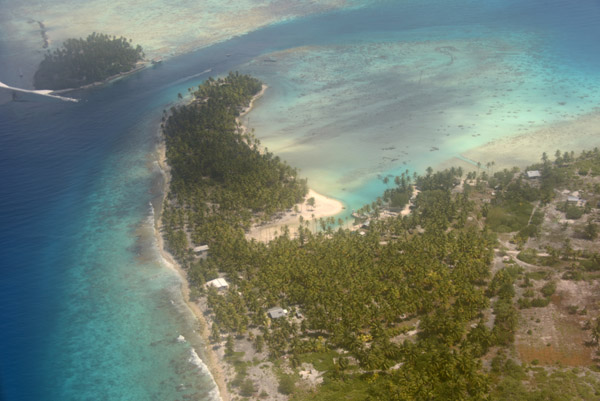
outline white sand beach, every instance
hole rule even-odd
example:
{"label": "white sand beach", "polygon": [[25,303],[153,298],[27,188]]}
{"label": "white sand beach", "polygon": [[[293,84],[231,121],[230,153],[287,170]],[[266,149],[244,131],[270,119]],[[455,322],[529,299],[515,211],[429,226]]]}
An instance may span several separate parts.
{"label": "white sand beach", "polygon": [[[245,235],[248,240],[254,239],[263,242],[268,242],[282,234],[285,225],[288,229],[291,237],[295,236],[300,225],[300,217],[304,221],[309,221],[309,228],[314,228],[316,222],[322,218],[334,216],[342,212],[344,206],[341,202],[337,200],[318,193],[310,189],[302,204],[298,204],[298,212],[292,210],[285,213],[280,217],[266,224],[253,226],[251,230]],[[314,198],[314,207],[308,204],[308,199]]]}

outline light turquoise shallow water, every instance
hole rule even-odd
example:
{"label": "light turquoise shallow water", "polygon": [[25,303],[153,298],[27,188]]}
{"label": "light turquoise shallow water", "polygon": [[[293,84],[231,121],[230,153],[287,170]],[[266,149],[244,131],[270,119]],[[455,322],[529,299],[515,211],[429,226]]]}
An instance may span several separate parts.
{"label": "light turquoise shallow water", "polygon": [[420,28],[388,33],[370,32],[342,43],[309,45],[269,54],[252,61],[241,69],[260,77],[271,86],[269,91],[245,121],[256,130],[264,145],[297,167],[309,177],[311,187],[346,201],[353,209],[381,194],[384,185],[377,185],[377,180],[387,175],[398,175],[406,169],[420,171],[490,141],[534,130],[561,121],[571,121],[598,109],[600,102],[600,74],[596,71],[582,70],[561,60],[544,33],[527,27],[508,29],[474,22],[469,24]]}

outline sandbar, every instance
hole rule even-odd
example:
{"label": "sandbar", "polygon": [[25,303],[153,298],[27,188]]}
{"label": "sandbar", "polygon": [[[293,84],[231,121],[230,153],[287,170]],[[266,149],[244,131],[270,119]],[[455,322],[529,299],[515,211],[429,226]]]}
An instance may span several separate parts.
{"label": "sandbar", "polygon": [[467,171],[477,171],[477,162],[481,163],[480,171],[487,171],[487,163],[495,163],[490,168],[492,172],[516,166],[522,169],[529,165],[540,162],[544,151],[550,159],[554,159],[555,152],[559,150],[564,153],[573,151],[577,153],[583,150],[590,150],[600,145],[600,111],[596,111],[572,120],[554,123],[531,131],[489,142],[481,146],[463,152],[460,156],[445,161],[436,166],[437,170],[453,166],[462,167]]}
{"label": "sandbar", "polygon": [[[265,224],[253,226],[246,236],[248,240],[254,239],[261,242],[268,242],[272,240],[283,233],[284,226],[288,226],[289,234],[292,238],[297,234],[301,216],[303,220],[309,222],[308,227],[314,229],[318,220],[322,218],[334,216],[342,212],[345,207],[342,202],[318,193],[310,188],[303,202],[297,205],[299,211],[289,210],[274,220]],[[307,203],[310,198],[314,198],[314,207]]]}

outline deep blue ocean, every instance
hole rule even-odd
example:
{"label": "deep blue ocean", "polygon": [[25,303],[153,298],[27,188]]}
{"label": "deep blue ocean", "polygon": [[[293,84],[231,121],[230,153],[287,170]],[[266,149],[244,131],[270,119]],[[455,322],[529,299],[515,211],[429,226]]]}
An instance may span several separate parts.
{"label": "deep blue ocean", "polygon": [[[0,400],[177,400],[188,394],[199,401],[214,398],[214,384],[193,354],[202,355],[203,344],[196,332],[197,324],[181,300],[179,277],[161,263],[153,233],[153,206],[163,193],[155,156],[161,114],[178,100],[176,96],[209,76],[233,71],[259,55],[302,45],[341,43],[359,40],[381,40],[407,30],[444,28],[447,32],[475,24],[503,30],[525,29],[539,35],[541,43],[567,70],[581,74],[596,72],[600,69],[600,1],[532,0],[479,2],[458,0],[441,2],[383,2],[376,6],[309,17],[280,23],[165,62],[103,87],[70,94],[82,101],[77,104],[32,97],[19,101],[0,104],[0,373]],[[13,69],[0,70],[0,80],[9,84],[18,83]],[[0,46],[0,59],[6,55],[8,43]],[[177,341],[181,334],[187,341]]]}

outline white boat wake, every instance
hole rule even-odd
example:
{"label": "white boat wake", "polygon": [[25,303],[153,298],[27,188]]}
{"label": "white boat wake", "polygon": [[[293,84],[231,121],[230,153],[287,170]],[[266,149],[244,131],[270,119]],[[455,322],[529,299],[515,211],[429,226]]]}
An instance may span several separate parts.
{"label": "white boat wake", "polygon": [[174,86],[200,76],[211,72],[212,71],[212,67],[208,69],[203,71],[199,73],[184,77],[177,80],[173,82],[169,83],[169,86]]}
{"label": "white boat wake", "polygon": [[4,89],[11,90],[16,92],[36,94],[42,96],[54,98],[64,101],[75,102],[79,102],[79,100],[77,99],[66,97],[61,96],[52,94],[54,92],[51,90],[30,90],[19,88],[13,87],[0,82],[0,89]]}

